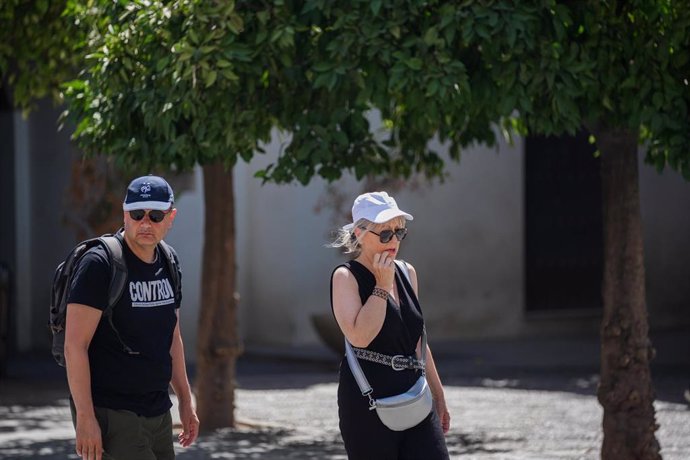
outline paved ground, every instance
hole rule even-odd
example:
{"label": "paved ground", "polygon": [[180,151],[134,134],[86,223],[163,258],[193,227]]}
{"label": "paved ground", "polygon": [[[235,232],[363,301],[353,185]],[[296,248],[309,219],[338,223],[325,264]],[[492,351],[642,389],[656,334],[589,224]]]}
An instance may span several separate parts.
{"label": "paved ground", "polygon": [[[452,458],[489,460],[494,459],[594,459],[599,457],[602,411],[596,400],[598,346],[595,339],[561,340],[546,339],[536,341],[451,343],[434,345],[434,351],[445,385],[446,395],[453,419],[447,441]],[[177,450],[180,460],[217,459],[346,459],[337,427],[336,395],[337,357],[324,349],[293,350],[278,357],[275,350],[253,349],[238,362],[237,419],[242,422],[241,428],[221,430],[203,437],[191,448]],[[66,396],[66,387],[59,370],[47,360],[27,356],[10,364],[8,377],[0,381],[0,459],[55,459],[74,458],[73,436]],[[653,368],[657,396],[656,409],[660,428],[657,434],[665,460],[690,460],[690,411],[682,398],[690,373],[689,359],[690,339],[685,333],[657,338],[658,357]]]}

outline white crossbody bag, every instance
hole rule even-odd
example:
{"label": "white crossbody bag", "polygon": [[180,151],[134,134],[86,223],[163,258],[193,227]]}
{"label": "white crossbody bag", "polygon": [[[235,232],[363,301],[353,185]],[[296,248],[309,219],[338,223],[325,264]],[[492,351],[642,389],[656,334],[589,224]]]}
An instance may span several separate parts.
{"label": "white crossbody bag", "polygon": [[[421,370],[422,374],[412,387],[403,393],[383,398],[374,399],[372,395],[373,390],[363,372],[353,349],[349,342],[345,338],[346,357],[352,373],[363,396],[368,397],[370,410],[375,410],[381,422],[393,431],[402,431],[414,427],[423,421],[431,411],[433,402],[431,392],[425,377],[425,371],[427,340],[425,328],[423,328],[421,346]],[[405,262],[395,261],[401,268],[407,279],[410,280],[407,266]],[[391,361],[391,368],[398,370],[403,370],[395,366],[394,357]]]}

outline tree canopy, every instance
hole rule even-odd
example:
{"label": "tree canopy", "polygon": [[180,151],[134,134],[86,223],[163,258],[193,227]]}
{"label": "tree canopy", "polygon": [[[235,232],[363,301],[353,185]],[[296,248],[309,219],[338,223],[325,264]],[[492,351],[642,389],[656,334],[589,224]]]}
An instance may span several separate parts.
{"label": "tree canopy", "polygon": [[80,54],[74,51],[79,47],[83,36],[69,13],[67,0],[38,0],[34,1],[20,0],[5,0],[0,8],[0,78],[11,90],[15,105],[26,110],[30,108],[33,101],[45,97],[60,100],[61,84],[76,76],[76,70],[82,61]]}
{"label": "tree canopy", "polygon": [[[291,134],[291,140],[276,163],[258,174],[266,180],[308,182],[314,174],[332,180],[348,169],[359,177],[372,172],[406,176],[415,170],[435,177],[443,172],[443,158],[427,146],[433,135],[449,143],[452,158],[458,158],[462,148],[474,142],[494,143],[496,125],[507,135],[528,133],[557,134],[600,125],[635,131],[647,146],[647,160],[661,169],[668,164],[690,178],[688,117],[690,50],[690,12],[681,3],[669,1],[589,2],[566,3],[546,0],[533,4],[522,2],[363,1],[339,2],[324,1],[206,2],[195,0],[100,2],[100,8],[79,8],[79,22],[89,26],[87,69],[67,87],[71,115],[77,120],[76,136],[88,150],[110,153],[127,163],[163,164],[182,169],[221,158],[230,166],[239,157],[249,160],[276,127]],[[380,110],[386,132],[383,141],[377,141],[367,117],[372,109]]]}

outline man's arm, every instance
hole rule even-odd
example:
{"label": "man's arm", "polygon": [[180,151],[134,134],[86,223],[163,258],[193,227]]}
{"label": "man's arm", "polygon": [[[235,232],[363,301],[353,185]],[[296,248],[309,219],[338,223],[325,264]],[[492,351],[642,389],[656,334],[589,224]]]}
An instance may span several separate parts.
{"label": "man's arm", "polygon": [[103,451],[101,432],[95,415],[91,393],[90,368],[88,353],[89,345],[103,313],[99,310],[82,304],[70,303],[67,307],[64,351],[69,388],[76,408],[76,453],[85,460],[101,460]]}
{"label": "man's arm", "polygon": [[183,427],[183,431],[178,436],[180,444],[184,447],[187,447],[193,443],[198,436],[199,426],[199,421],[193,406],[191,388],[188,380],[184,355],[184,349],[179,324],[179,312],[177,312],[178,320],[174,330],[172,343],[170,352],[171,354],[173,367],[171,385],[178,399],[179,413]]}

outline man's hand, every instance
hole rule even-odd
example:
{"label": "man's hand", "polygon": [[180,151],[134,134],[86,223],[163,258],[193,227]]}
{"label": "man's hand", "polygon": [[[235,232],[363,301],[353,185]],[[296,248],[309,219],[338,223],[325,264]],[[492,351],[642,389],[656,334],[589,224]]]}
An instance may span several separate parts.
{"label": "man's hand", "polygon": [[87,416],[77,416],[76,427],[76,454],[86,460],[101,460],[103,452],[101,432],[100,427],[94,415]]}
{"label": "man's hand", "polygon": [[184,447],[190,446],[197,438],[199,431],[199,420],[195,411],[190,403],[186,404],[180,404],[179,409],[180,419],[184,430],[178,435],[179,443]]}

